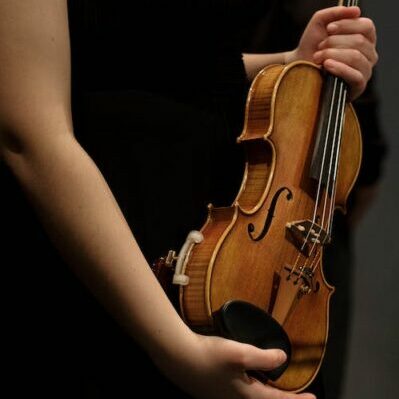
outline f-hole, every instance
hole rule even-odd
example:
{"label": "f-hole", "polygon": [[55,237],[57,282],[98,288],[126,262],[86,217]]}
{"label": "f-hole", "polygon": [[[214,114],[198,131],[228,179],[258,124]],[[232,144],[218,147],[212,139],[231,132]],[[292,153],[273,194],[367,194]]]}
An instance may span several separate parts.
{"label": "f-hole", "polygon": [[255,226],[252,223],[248,224],[248,233],[252,241],[259,241],[263,239],[267,234],[271,226],[272,220],[275,215],[275,210],[280,197],[286,190],[287,194],[286,197],[287,201],[293,200],[293,194],[290,189],[286,187],[281,187],[275,194],[271,202],[271,204],[267,214],[264,226],[261,232],[258,237],[254,237]]}

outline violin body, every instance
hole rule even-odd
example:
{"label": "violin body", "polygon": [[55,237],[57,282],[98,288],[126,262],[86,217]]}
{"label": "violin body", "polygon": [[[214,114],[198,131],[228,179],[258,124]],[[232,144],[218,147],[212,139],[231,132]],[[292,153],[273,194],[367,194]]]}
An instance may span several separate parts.
{"label": "violin body", "polygon": [[[345,203],[358,174],[361,160],[361,136],[358,121],[351,105],[347,103],[336,189],[333,199],[326,192],[318,194],[316,181],[308,175],[316,142],[316,130],[323,79],[321,68],[307,62],[297,62],[289,65],[272,65],[261,71],[253,82],[247,100],[244,129],[237,141],[245,146],[247,157],[245,172],[239,192],[231,207],[216,208],[210,205],[207,220],[201,231],[205,240],[192,248],[184,265],[184,272],[189,278],[189,284],[180,287],[179,297],[181,312],[188,325],[202,333],[214,333],[214,314],[227,302],[234,299],[246,301],[266,311],[281,324],[291,341],[292,353],[288,368],[276,381],[268,381],[271,385],[285,390],[298,392],[306,388],[316,376],[324,355],[328,333],[329,301],[334,289],[325,280],[322,268],[322,246],[316,241],[327,240],[322,221],[326,212],[338,208],[345,211]],[[321,223],[316,231],[308,221],[313,219]],[[304,239],[304,233],[313,237],[313,244],[307,244]]]}

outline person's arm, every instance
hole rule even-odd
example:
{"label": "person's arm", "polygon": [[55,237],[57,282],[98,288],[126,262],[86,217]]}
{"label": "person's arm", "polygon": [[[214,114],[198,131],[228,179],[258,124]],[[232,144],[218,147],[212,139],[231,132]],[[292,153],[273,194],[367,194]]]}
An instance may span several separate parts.
{"label": "person's arm", "polygon": [[372,73],[372,69],[378,59],[376,48],[376,34],[374,24],[370,19],[361,17],[360,9],[356,7],[345,7],[341,6],[324,9],[315,13],[309,22],[296,49],[287,52],[274,54],[243,54],[244,63],[248,78],[253,79],[262,68],[273,63],[287,63],[299,60],[311,61],[323,66],[327,71],[345,80],[350,86],[351,100],[355,99],[364,91]]}
{"label": "person's arm", "polygon": [[[1,156],[16,176],[35,207],[52,240],[77,274],[81,276],[90,288],[123,323],[128,330],[149,350],[170,342],[172,333],[181,339],[186,335],[187,329],[169,304],[150,271],[111,193],[100,172],[74,138],[72,127],[70,106],[69,49],[67,25],[67,15],[64,1],[2,1],[0,7],[0,96]],[[174,331],[170,331],[169,325],[174,325]]]}
{"label": "person's arm", "polygon": [[207,399],[270,398],[312,398],[313,395],[285,393],[251,379],[245,374],[246,369],[267,369],[276,367],[284,361],[283,352],[276,350],[265,351],[254,347],[215,337],[206,337],[195,334],[184,324],[170,303],[153,275],[107,185],[97,167],[74,138],[71,120],[69,41],[66,0],[1,0],[0,5],[0,156],[17,178],[35,208],[51,239],[72,268],[110,312],[143,347],[167,376],[195,397]]}
{"label": "person's arm", "polygon": [[288,63],[288,59],[290,55],[290,52],[283,52],[274,54],[264,53],[243,53],[243,59],[247,78],[252,81],[259,72],[266,66],[274,64],[284,64]]}

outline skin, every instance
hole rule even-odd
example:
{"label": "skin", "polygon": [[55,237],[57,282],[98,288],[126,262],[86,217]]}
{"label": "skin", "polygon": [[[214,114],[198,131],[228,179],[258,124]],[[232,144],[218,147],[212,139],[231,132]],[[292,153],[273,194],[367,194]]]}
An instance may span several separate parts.
{"label": "skin", "polygon": [[334,7],[321,10],[315,13],[309,22],[296,49],[284,53],[270,54],[244,54],[244,60],[248,77],[252,78],[266,65],[273,63],[287,63],[299,60],[305,60],[321,65],[329,72],[345,80],[350,85],[350,100],[356,99],[363,92],[372,73],[372,69],[379,59],[376,50],[376,32],[374,24],[370,19],[362,17],[359,7]]}
{"label": "skin", "polygon": [[[277,350],[264,350],[216,337],[206,337],[194,333],[185,325],[170,303],[151,271],[106,182],[95,164],[74,137],[71,116],[69,39],[66,0],[1,0],[0,5],[0,133],[0,156],[17,178],[37,212],[51,239],[74,271],[107,309],[145,350],[166,376],[196,398],[213,399],[224,397],[229,399],[258,398],[274,399],[285,398],[311,399],[314,395],[285,393],[251,379],[245,373],[246,369],[271,369],[284,362],[285,354]],[[360,92],[370,75],[373,63],[368,57],[374,58],[373,41],[363,33],[363,19],[359,19],[359,10],[339,7],[316,14],[310,23],[298,48],[292,52],[265,56],[263,66],[278,59],[285,61],[304,56],[320,57],[320,63],[347,78],[354,94]],[[355,40],[359,35],[365,38],[360,50],[353,50]],[[330,35],[328,25],[334,21],[340,31]],[[363,55],[352,62],[353,51],[358,51]],[[348,19],[354,19],[357,28],[349,27]],[[321,51],[321,55],[314,54],[316,49]]]}

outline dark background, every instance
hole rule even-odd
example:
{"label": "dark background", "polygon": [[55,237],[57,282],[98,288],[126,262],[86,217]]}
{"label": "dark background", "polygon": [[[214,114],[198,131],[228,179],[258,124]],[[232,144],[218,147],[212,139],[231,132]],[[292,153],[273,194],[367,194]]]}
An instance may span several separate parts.
{"label": "dark background", "polygon": [[399,69],[399,36],[398,19],[399,3],[392,1],[379,1],[365,0],[361,2],[364,13],[374,19],[378,32],[378,48],[380,56],[377,71],[377,89],[380,100],[380,117],[389,150],[381,181],[380,194],[358,227],[355,235],[356,253],[356,261],[354,293],[355,304],[350,346],[349,361],[343,399],[352,399],[399,398],[399,220],[398,216],[399,202],[399,83],[398,73]]}

